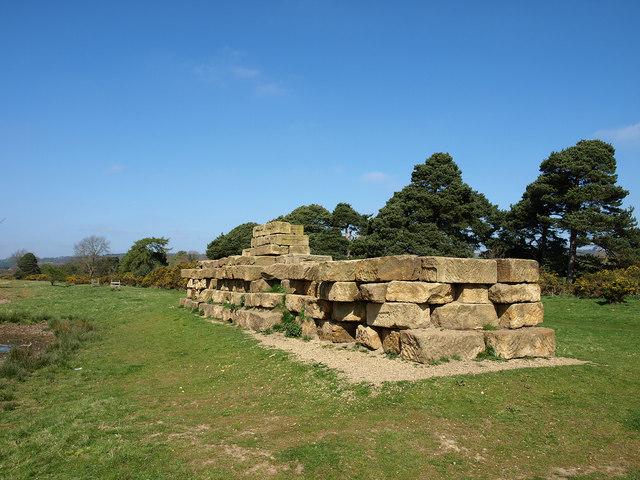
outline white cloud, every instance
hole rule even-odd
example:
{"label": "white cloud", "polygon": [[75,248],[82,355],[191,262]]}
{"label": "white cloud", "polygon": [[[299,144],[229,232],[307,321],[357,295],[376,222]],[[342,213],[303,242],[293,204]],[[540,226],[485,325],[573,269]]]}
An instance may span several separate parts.
{"label": "white cloud", "polygon": [[108,175],[112,175],[119,174],[125,171],[127,168],[126,166],[119,164],[113,164],[108,168],[106,172]]}
{"label": "white cloud", "polygon": [[390,179],[390,175],[377,171],[373,171],[363,174],[361,178],[364,181],[368,183],[379,183],[384,182]]}
{"label": "white cloud", "polygon": [[287,93],[286,89],[262,70],[252,65],[245,61],[243,53],[229,48],[225,48],[218,53],[214,58],[209,61],[196,65],[192,69],[194,74],[203,81],[223,86],[230,84],[243,84],[251,88],[256,95],[263,96],[281,96]]}
{"label": "white cloud", "polygon": [[631,142],[640,141],[640,122],[634,124],[618,128],[598,130],[595,134],[597,136],[602,137],[608,140],[620,142]]}

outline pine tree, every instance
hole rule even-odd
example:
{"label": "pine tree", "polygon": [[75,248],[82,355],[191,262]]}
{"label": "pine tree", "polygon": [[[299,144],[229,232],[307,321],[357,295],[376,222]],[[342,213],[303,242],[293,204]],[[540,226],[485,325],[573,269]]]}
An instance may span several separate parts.
{"label": "pine tree", "polygon": [[17,265],[16,278],[22,278],[28,275],[33,275],[41,273],[36,256],[33,253],[29,252],[19,258]]}

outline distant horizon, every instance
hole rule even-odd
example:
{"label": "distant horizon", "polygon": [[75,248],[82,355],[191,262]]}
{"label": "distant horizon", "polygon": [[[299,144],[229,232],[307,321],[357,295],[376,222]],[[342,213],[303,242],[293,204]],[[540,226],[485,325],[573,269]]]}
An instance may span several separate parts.
{"label": "distant horizon", "polygon": [[203,252],[210,240],[244,222],[264,223],[305,204],[318,203],[331,211],[338,202],[347,202],[360,212],[375,215],[393,193],[409,183],[413,166],[437,151],[451,153],[466,182],[503,210],[519,200],[526,186],[537,177],[539,164],[552,152],[572,146],[581,139],[600,138],[615,145],[620,185],[630,191],[624,205],[640,209],[640,37],[637,33],[640,3],[631,1],[601,3],[576,1],[521,4],[507,2],[436,4],[409,1],[399,5],[288,0],[232,3],[114,2],[93,5],[75,0],[56,4],[28,1],[0,4],[0,41],[11,48],[0,49],[0,161],[5,199],[0,212],[0,259],[22,248],[42,257],[72,256],[74,243],[92,234],[107,237],[113,251],[126,252],[136,239],[151,236],[169,237],[171,249]]}

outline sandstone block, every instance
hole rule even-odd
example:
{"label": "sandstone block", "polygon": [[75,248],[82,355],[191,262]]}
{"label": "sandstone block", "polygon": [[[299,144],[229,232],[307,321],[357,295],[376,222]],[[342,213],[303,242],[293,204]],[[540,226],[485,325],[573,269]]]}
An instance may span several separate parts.
{"label": "sandstone block", "polygon": [[255,280],[250,282],[250,287],[249,291],[253,293],[256,293],[268,291],[271,287],[269,283],[265,280],[261,278],[262,279]]}
{"label": "sandstone block", "polygon": [[487,347],[492,347],[497,355],[505,359],[524,357],[549,357],[554,356],[556,347],[555,337],[555,333],[551,328],[534,327],[512,330],[500,330],[484,332]]}
{"label": "sandstone block", "polygon": [[194,290],[190,288],[187,288],[186,291],[186,297],[190,299],[193,298],[194,294]]}
{"label": "sandstone block", "polygon": [[189,278],[186,285],[187,288],[193,288],[195,283],[194,279],[193,278]]}
{"label": "sandstone block", "polygon": [[388,285],[386,293],[386,300],[394,302],[406,302],[419,303],[442,304],[448,303],[454,301],[452,285],[439,283],[400,281],[390,281]]}
{"label": "sandstone block", "polygon": [[492,260],[469,258],[427,257],[422,257],[423,276],[428,277],[435,277],[432,281],[447,283],[490,284],[496,283],[497,279],[497,265],[496,260]]}
{"label": "sandstone block", "polygon": [[536,302],[532,303],[516,303],[509,305],[498,305],[499,323],[501,327],[514,329],[526,326],[534,326],[543,322],[544,312],[544,308],[542,302]]}
{"label": "sandstone block", "polygon": [[181,278],[194,278],[195,274],[198,269],[181,269]]}
{"label": "sandstone block", "polygon": [[304,312],[305,317],[308,317],[316,319],[328,319],[331,315],[331,303],[321,300],[319,300],[311,296],[291,294],[287,294],[285,298],[285,308],[293,312],[299,313]]}
{"label": "sandstone block", "polygon": [[355,338],[357,325],[352,323],[344,322],[346,323],[327,321],[319,321],[318,334],[320,339],[330,341],[334,343],[343,343],[354,342]]}
{"label": "sandstone block", "polygon": [[384,303],[386,300],[386,295],[388,283],[367,283],[360,285],[360,295],[362,299],[369,302],[380,303]]}
{"label": "sandstone block", "polygon": [[360,290],[355,282],[321,282],[319,285],[319,297],[330,301],[347,302],[357,301],[360,297]]}
{"label": "sandstone block", "polygon": [[380,327],[393,328],[422,328],[430,326],[430,311],[428,305],[402,302],[387,302],[382,304],[376,303],[368,303],[366,310],[366,317],[368,325]]}
{"label": "sandstone block", "polygon": [[292,245],[288,247],[288,252],[289,254],[300,255],[309,255],[310,253],[310,248],[309,246],[299,245]]}
{"label": "sandstone block", "polygon": [[541,297],[541,290],[539,285],[530,283],[512,284],[497,283],[489,288],[489,297],[492,302],[500,304],[505,304],[529,302],[539,302]]}
{"label": "sandstone block", "polygon": [[224,309],[221,305],[211,304],[205,304],[200,304],[200,308],[204,316],[210,318],[223,319],[223,314]]}
{"label": "sandstone block", "polygon": [[355,280],[365,282],[379,282],[395,280],[422,280],[422,263],[420,258],[414,255],[399,255],[395,256],[390,256],[366,259],[355,261]]}
{"label": "sandstone block", "polygon": [[365,320],[367,315],[366,310],[367,310],[365,304],[361,302],[332,302],[332,319],[338,321],[357,322],[361,322]]}
{"label": "sandstone block", "polygon": [[210,300],[215,303],[221,304],[229,301],[231,292],[218,290],[213,290],[211,293]]}
{"label": "sandstone block", "polygon": [[355,339],[357,343],[366,347],[372,350],[376,350],[382,348],[382,342],[379,335],[377,331],[370,327],[358,325],[356,331]]}
{"label": "sandstone block", "polygon": [[487,285],[467,284],[456,286],[457,294],[456,301],[463,303],[491,303],[489,299],[489,288]]}
{"label": "sandstone block", "polygon": [[289,246],[282,246],[270,244],[248,249],[247,250],[248,255],[257,256],[280,255],[284,255],[289,253]]}
{"label": "sandstone block", "polygon": [[276,263],[277,259],[277,257],[271,256],[257,256],[253,257],[248,257],[254,259],[254,265],[264,266],[269,265]]}
{"label": "sandstone block", "polygon": [[275,308],[283,302],[283,294],[275,293],[266,293],[249,293],[245,294],[244,299],[245,297],[244,306],[250,307]]}
{"label": "sandstone block", "polygon": [[474,359],[480,352],[484,351],[485,347],[483,332],[442,330],[434,328],[414,330],[404,330],[400,331],[401,343],[401,355],[404,359],[423,363],[427,363],[445,357],[457,356],[463,359]]}
{"label": "sandstone block", "polygon": [[202,302],[206,302],[210,300],[215,290],[208,289],[204,289],[199,292],[196,299]]}
{"label": "sandstone block", "polygon": [[[253,237],[257,237],[262,236],[276,234],[291,234],[293,225],[287,222],[279,221],[273,221],[262,225],[258,225],[253,228]],[[295,233],[301,235],[302,233],[299,227],[303,227],[301,225],[299,226],[295,226]]]}
{"label": "sandstone block", "polygon": [[455,302],[436,307],[432,315],[432,321],[436,325],[446,329],[459,330],[465,330],[482,329],[485,325],[498,326],[498,317],[495,307],[491,304],[474,304]]}
{"label": "sandstone block", "polygon": [[400,354],[401,349],[400,336],[400,331],[382,328],[383,329],[379,329],[379,334],[381,338],[382,342],[382,347],[385,353],[391,353]]}
{"label": "sandstone block", "polygon": [[255,247],[270,244],[285,246],[309,246],[309,237],[305,235],[278,234],[269,235],[251,238],[251,247]]}
{"label": "sandstone block", "polygon": [[276,257],[275,261],[279,263],[290,263],[313,262],[325,262],[332,261],[332,257],[328,255],[311,255],[313,254],[303,255],[298,254],[294,255],[292,254],[287,254]]}
{"label": "sandstone block", "polygon": [[199,302],[195,300],[187,298],[187,299],[184,300],[183,306],[188,309],[197,309],[199,304]]}
{"label": "sandstone block", "polygon": [[504,283],[519,283],[523,282],[532,283],[538,282],[539,278],[539,266],[537,261],[524,259],[497,259],[497,282]]}
{"label": "sandstone block", "polygon": [[339,261],[321,262],[311,268],[307,279],[319,282],[322,281],[329,281],[333,282],[338,281],[355,281],[356,276],[355,271],[357,260],[352,260],[348,261]]}
{"label": "sandstone block", "polygon": [[218,260],[198,260],[196,264],[198,268],[214,268],[218,267]]}
{"label": "sandstone block", "polygon": [[235,323],[239,325],[240,327],[256,331],[261,331],[272,327],[281,322],[282,312],[271,310],[247,309],[240,309],[235,312]]}
{"label": "sandstone block", "polygon": [[287,279],[293,279],[297,280],[306,279],[309,277],[309,272],[315,264],[308,262],[303,262],[301,263],[276,263],[263,267],[263,273],[266,278]]}
{"label": "sandstone block", "polygon": [[238,266],[229,266],[225,267],[226,278],[236,279],[240,279],[246,281],[252,281],[260,279],[262,276],[262,272],[265,267],[253,265],[240,265]]}
{"label": "sandstone block", "polygon": [[318,338],[318,331],[316,323],[313,319],[305,319],[300,322],[303,337]]}

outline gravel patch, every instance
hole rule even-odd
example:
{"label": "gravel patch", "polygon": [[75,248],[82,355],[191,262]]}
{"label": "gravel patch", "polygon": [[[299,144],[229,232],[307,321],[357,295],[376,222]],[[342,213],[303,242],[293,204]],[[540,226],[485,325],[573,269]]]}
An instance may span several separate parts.
{"label": "gravel patch", "polygon": [[554,367],[572,365],[580,365],[588,363],[577,359],[563,357],[515,359],[507,361],[451,361],[437,365],[428,365],[405,361],[400,358],[388,358],[384,353],[377,351],[363,352],[354,344],[338,344],[317,340],[306,341],[294,338],[287,338],[278,333],[267,335],[250,331],[245,332],[259,341],[263,346],[280,349],[291,353],[298,359],[307,363],[321,363],[340,372],[348,381],[356,383],[365,382],[375,385],[380,385],[385,382],[406,381],[414,381],[436,377],[463,375],[474,375],[498,371],[529,368]]}

